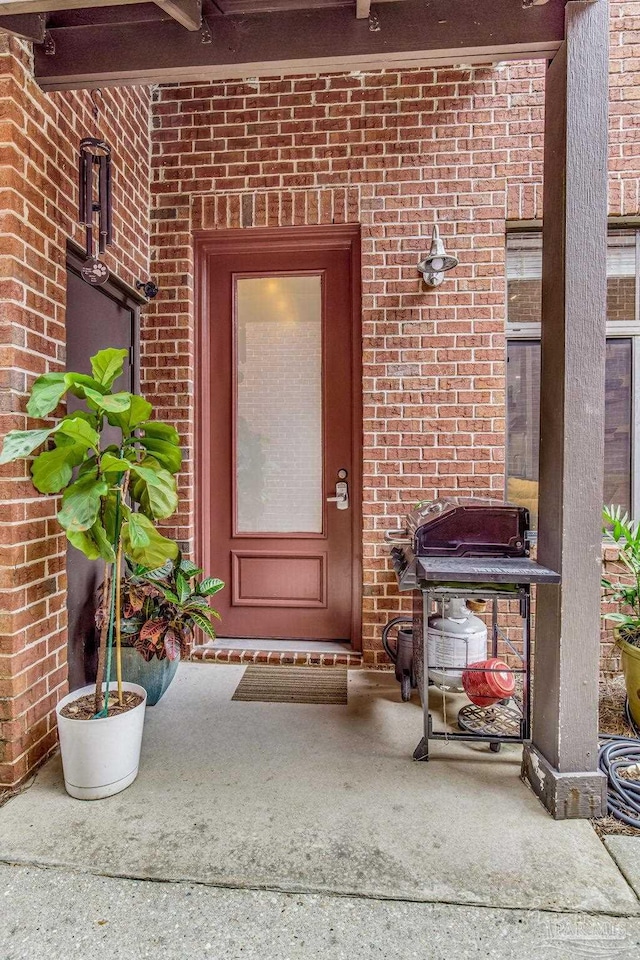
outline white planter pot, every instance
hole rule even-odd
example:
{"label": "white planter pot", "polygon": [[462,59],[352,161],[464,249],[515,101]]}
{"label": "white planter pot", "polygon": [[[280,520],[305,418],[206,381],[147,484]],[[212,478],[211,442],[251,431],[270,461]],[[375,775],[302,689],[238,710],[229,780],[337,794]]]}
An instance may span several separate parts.
{"label": "white planter pot", "polygon": [[[122,687],[143,697],[143,701],[135,708],[115,716],[92,720],[79,720],[61,716],[61,709],[81,696],[95,692],[95,685],[86,686],[70,693],[60,701],[56,708],[56,712],[66,791],[74,798],[88,800],[102,799],[113,795],[125,789],[135,780],[138,770],[146,703],[146,692],[143,687],[133,683],[125,682]],[[117,683],[112,682],[109,690],[117,690]]]}

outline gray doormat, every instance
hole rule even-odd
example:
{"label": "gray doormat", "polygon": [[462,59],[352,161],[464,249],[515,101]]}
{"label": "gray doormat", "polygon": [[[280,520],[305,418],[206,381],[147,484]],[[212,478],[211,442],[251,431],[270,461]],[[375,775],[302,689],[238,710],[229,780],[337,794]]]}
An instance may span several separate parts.
{"label": "gray doormat", "polygon": [[347,667],[297,667],[250,665],[246,670],[233,695],[232,700],[288,703],[321,704],[347,704]]}

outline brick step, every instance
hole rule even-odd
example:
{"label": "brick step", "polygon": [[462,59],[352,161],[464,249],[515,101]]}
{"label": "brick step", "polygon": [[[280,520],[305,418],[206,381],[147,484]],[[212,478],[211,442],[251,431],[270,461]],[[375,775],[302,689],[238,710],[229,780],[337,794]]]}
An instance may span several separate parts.
{"label": "brick step", "polygon": [[260,664],[296,666],[322,666],[327,667],[341,665],[352,667],[361,667],[363,663],[362,653],[354,652],[326,653],[322,652],[284,651],[235,649],[231,647],[219,647],[201,646],[193,649],[190,657],[191,661],[222,663]]}

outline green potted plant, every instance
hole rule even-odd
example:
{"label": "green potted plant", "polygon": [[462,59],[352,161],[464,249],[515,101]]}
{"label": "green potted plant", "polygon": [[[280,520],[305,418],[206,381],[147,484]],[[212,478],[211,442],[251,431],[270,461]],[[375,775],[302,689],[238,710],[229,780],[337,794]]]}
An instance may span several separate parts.
{"label": "green potted plant", "polygon": [[[147,693],[147,706],[155,705],[167,690],[175,675],[180,658],[184,655],[197,627],[211,638],[216,638],[211,620],[220,616],[209,604],[208,599],[225,586],[220,579],[201,577],[203,571],[189,560],[178,555],[175,561],[170,560],[157,570],[147,570],[141,565],[135,566],[123,577],[121,587],[122,621],[121,625],[123,674],[127,679],[144,687]],[[99,630],[102,625],[102,603],[97,608],[96,623]]]}
{"label": "green potted plant", "polygon": [[621,611],[603,613],[603,618],[615,624],[616,642],[620,650],[630,712],[635,722],[640,725],[640,523],[631,520],[621,507],[612,505],[603,509],[604,537],[618,548],[620,561],[624,569],[624,581],[613,582],[607,578],[602,577],[602,585],[605,590],[604,597],[606,601],[620,603]]}
{"label": "green potted plant", "polygon": [[[121,573],[124,560],[153,570],[178,557],[178,544],[161,534],[156,523],[173,515],[178,503],[175,476],[182,462],[178,433],[171,425],[152,418],[152,406],[142,396],[111,389],[121,375],[127,350],[105,349],[91,358],[91,373],[48,373],[36,379],[26,409],[33,418],[50,418],[67,392],[83,400],[87,409],[65,414],[54,425],[28,430],[12,430],[3,441],[0,464],[27,458],[46,445],[30,464],[34,487],[44,495],[62,494],[57,518],[70,543],[92,560],[101,559],[105,564],[96,685],[77,690],[63,698],[56,708],[65,784],[72,797],[95,799],[115,794],[133,782],[137,774],[146,700],[145,688],[122,680],[121,617]],[[107,427],[120,431],[115,444],[104,436]],[[115,652],[116,681],[106,683],[104,677],[110,677]]]}

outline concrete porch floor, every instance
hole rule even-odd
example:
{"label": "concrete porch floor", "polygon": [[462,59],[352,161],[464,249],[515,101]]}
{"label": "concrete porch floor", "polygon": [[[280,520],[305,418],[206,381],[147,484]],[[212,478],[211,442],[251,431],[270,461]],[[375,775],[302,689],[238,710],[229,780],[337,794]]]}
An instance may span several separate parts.
{"label": "concrete porch floor", "polygon": [[486,746],[436,744],[429,764],[415,764],[410,756],[420,736],[421,712],[416,702],[401,704],[397,685],[391,673],[349,672],[349,706],[282,705],[230,701],[245,667],[184,663],[163,702],[147,711],[141,768],[137,781],[124,793],[99,803],[75,802],[64,793],[59,758],[50,761],[28,789],[0,809],[0,862],[50,868],[52,879],[65,873],[186,882],[240,890],[517,909],[638,918],[639,901],[587,821],[554,822],[519,778],[520,749],[513,747],[492,755]]}

